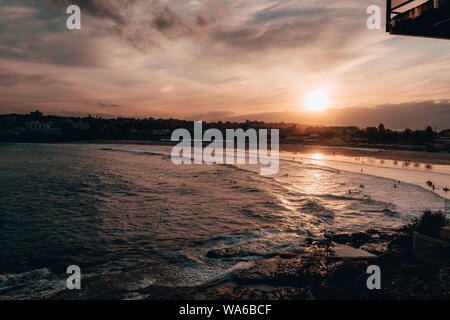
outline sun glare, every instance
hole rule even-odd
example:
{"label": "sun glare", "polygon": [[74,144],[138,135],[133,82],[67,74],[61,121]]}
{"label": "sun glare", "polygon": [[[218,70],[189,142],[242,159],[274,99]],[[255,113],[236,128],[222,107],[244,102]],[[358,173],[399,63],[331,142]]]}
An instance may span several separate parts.
{"label": "sun glare", "polygon": [[314,154],[312,154],[311,158],[314,160],[323,160],[324,158],[324,156],[322,154],[318,153]]}
{"label": "sun glare", "polygon": [[304,105],[308,111],[321,111],[325,110],[329,108],[329,100],[327,95],[325,91],[321,89],[320,89],[307,93],[305,100]]}

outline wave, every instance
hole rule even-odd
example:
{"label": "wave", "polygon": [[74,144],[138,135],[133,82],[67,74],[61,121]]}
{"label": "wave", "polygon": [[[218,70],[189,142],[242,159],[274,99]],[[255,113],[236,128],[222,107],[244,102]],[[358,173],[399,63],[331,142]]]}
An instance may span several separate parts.
{"label": "wave", "polygon": [[381,210],[362,210],[362,212],[371,213],[382,213],[383,215],[390,216],[400,216],[401,214],[399,212],[392,210],[388,208],[385,208]]}
{"label": "wave", "polygon": [[159,156],[168,156],[168,154],[155,152],[143,151],[138,151],[123,149],[117,148],[113,148],[106,147],[98,149],[104,151],[122,152],[131,154],[136,155]]}
{"label": "wave", "polygon": [[43,268],[17,274],[8,274],[0,275],[0,299],[12,299],[16,300],[21,299],[31,299],[35,297],[43,298],[48,297],[58,292],[66,289],[65,281],[59,278],[48,269],[47,268]]}
{"label": "wave", "polygon": [[322,218],[327,219],[334,219],[335,213],[331,210],[327,208],[323,205],[321,204],[317,201],[313,199],[305,199],[304,202],[305,203],[301,205],[301,208],[306,210],[307,212],[308,213],[313,214]]}

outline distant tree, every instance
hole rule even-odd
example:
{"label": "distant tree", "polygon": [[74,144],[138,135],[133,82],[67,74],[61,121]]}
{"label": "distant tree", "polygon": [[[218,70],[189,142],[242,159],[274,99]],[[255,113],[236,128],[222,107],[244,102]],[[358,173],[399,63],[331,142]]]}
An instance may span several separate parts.
{"label": "distant tree", "polygon": [[385,127],[383,123],[380,123],[378,127],[377,140],[380,142],[385,142],[387,139],[386,135],[386,131]]}
{"label": "distant tree", "polygon": [[434,141],[435,133],[432,128],[431,126],[428,126],[425,131],[424,136],[425,134],[425,140],[428,142],[432,141],[433,139]]}

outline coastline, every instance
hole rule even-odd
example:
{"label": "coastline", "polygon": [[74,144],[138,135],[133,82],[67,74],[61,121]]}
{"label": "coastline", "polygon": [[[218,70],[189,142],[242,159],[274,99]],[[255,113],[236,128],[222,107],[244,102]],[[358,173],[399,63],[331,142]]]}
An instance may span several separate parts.
{"label": "coastline", "polygon": [[[310,154],[321,153],[327,155],[338,155],[356,157],[372,157],[378,159],[419,162],[433,165],[450,165],[450,153],[429,152],[391,149],[382,149],[378,148],[372,150],[368,148],[337,147],[329,146],[299,145],[280,143],[280,151],[287,152]],[[97,144],[139,145],[162,146],[173,146],[178,143],[176,142],[151,140],[95,140],[91,141],[71,141],[66,143]]]}
{"label": "coastline", "polygon": [[381,149],[379,148],[371,150],[367,148],[340,147],[297,145],[283,144],[279,147],[281,151],[307,153],[309,154],[320,153],[328,155],[334,155],[332,154],[355,157],[372,157],[377,159],[392,160],[418,162],[439,165],[450,165],[450,153],[429,152],[391,149]]}
{"label": "coastline", "polygon": [[[151,286],[149,281],[141,278],[146,266],[121,267],[119,272],[112,274],[108,272],[93,274],[83,279],[83,292],[76,293],[63,291],[49,298],[58,299],[124,299],[128,298],[157,299],[234,299],[242,300],[253,299],[362,299],[379,298],[383,299],[432,298],[449,297],[448,290],[449,286],[446,282],[444,288],[438,294],[426,290],[415,292],[410,282],[414,282],[420,287],[438,281],[441,276],[447,279],[449,275],[448,261],[442,260],[444,269],[430,268],[416,259],[411,254],[411,228],[366,230],[374,225],[368,224],[354,229],[351,234],[324,235],[322,240],[312,240],[305,244],[300,243],[288,251],[278,251],[268,254],[255,255],[239,246],[224,246],[205,247],[201,254],[212,261],[229,260],[240,262],[255,261],[251,266],[245,264],[245,269],[237,270],[233,267],[231,274],[220,272],[221,279],[193,287],[177,287],[180,283],[173,282],[171,287],[161,282]],[[365,285],[367,279],[366,270],[369,265],[379,265],[383,270],[383,277],[388,281],[384,292],[368,291]],[[92,149],[86,146],[66,144],[63,148],[77,150]],[[158,275],[170,270],[148,268],[147,275]],[[276,214],[279,209],[275,207],[267,212]],[[92,145],[93,149],[98,150],[103,146]],[[153,256],[146,252],[144,260]],[[142,161],[149,165],[149,161],[142,157]],[[420,211],[424,206],[413,206]],[[46,146],[36,146],[37,151]],[[52,275],[60,271],[50,270]],[[132,212],[141,210],[132,207]],[[211,209],[212,215],[218,211]],[[391,224],[384,228],[392,228]],[[288,238],[281,241],[287,243]],[[335,252],[330,254],[329,248]],[[303,212],[301,207],[297,212]],[[123,144],[123,140],[116,143]],[[152,143],[158,145],[162,143]]]}
{"label": "coastline", "polygon": [[[308,300],[366,300],[433,299],[446,300],[450,299],[450,256],[449,247],[431,253],[427,259],[418,258],[413,246],[413,235],[418,231],[423,231],[424,227],[433,229],[432,224],[436,222],[436,213],[430,213],[432,217],[423,218],[397,229],[373,229],[351,233],[340,233],[332,235],[326,235],[320,240],[309,239],[304,246],[293,252],[279,252],[257,259],[251,267],[238,270],[218,280],[192,287],[149,285],[136,290],[124,290],[124,283],[130,276],[118,274],[112,277],[100,276],[86,279],[83,285],[87,290],[82,293],[64,290],[48,298],[52,300],[91,299],[121,299],[125,296],[132,296],[147,300]],[[373,265],[379,266],[381,273],[381,290],[369,290],[367,286],[368,273],[367,268]],[[221,260],[234,255],[239,257],[239,252],[225,250],[212,258]],[[108,291],[101,290],[106,284]],[[134,277],[140,277],[136,271]]]}

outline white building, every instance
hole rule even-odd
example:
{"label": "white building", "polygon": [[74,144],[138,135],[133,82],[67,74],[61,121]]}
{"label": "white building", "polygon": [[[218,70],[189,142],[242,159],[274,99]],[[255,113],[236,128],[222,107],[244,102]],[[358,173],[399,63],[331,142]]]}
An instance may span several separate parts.
{"label": "white building", "polygon": [[61,130],[57,128],[52,128],[52,123],[50,122],[31,121],[26,123],[26,127],[28,131],[29,132],[33,135],[59,135],[61,134]]}

